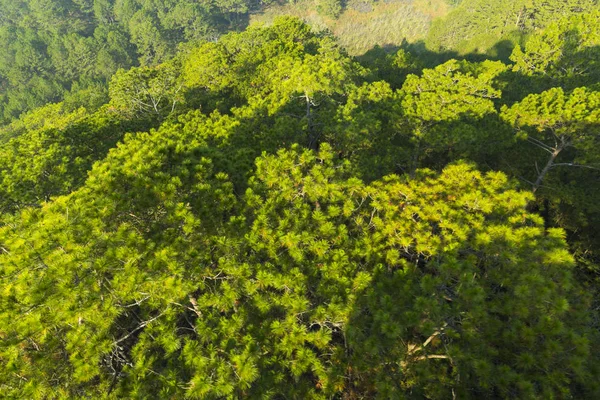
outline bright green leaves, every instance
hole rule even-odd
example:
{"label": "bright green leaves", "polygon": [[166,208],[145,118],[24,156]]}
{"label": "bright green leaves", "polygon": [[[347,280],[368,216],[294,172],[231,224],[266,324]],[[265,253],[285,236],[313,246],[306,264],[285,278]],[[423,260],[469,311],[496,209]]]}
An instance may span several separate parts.
{"label": "bright green leaves", "polygon": [[[534,359],[539,352],[550,355],[557,343],[572,337],[564,325],[550,332],[544,319],[548,312],[546,304],[566,304],[568,297],[558,289],[563,281],[566,289],[573,283],[568,271],[574,263],[557,236],[544,236],[540,219],[527,213],[524,208],[532,196],[513,191],[503,174],[493,173],[484,176],[466,164],[448,166],[439,177],[421,172],[413,182],[391,177],[371,185],[372,210],[367,226],[374,230],[364,237],[367,260],[382,267],[373,270],[372,281],[354,312],[347,329],[351,347],[357,352],[355,363],[366,395],[394,396],[407,390],[419,392],[428,397],[445,397],[453,391],[464,396],[486,396],[485,387],[511,391],[529,379],[540,382],[537,367],[551,363],[557,372],[561,367],[550,360],[537,360],[531,365],[510,361],[510,354],[529,354]],[[571,357],[568,346],[558,351],[562,360],[575,369],[585,351]],[[479,368],[480,361],[496,366],[494,373],[486,376]],[[526,330],[536,337],[531,344],[520,343],[518,339]],[[553,319],[567,320],[567,311],[556,312],[553,306]],[[465,383],[464,379],[477,381],[478,394],[467,394],[475,386]],[[555,382],[549,392],[559,393],[565,388]],[[555,338],[547,348],[544,341],[549,333]],[[368,382],[377,382],[378,386],[369,391]],[[511,328],[502,323],[506,318],[512,319]],[[539,296],[548,296],[548,303],[539,302]]]}
{"label": "bright green leaves", "polygon": [[554,88],[539,94],[532,94],[510,108],[503,109],[503,115],[506,120],[518,129],[522,129],[541,134],[545,133],[559,137],[563,137],[570,142],[575,143],[580,141],[587,137],[591,138],[594,134],[593,127],[600,119],[600,93],[583,87],[566,94],[561,88]]}
{"label": "bright green leaves", "polygon": [[0,190],[0,213],[11,212],[27,206],[36,206],[56,195],[66,194],[82,185],[93,162],[103,158],[106,154],[123,136],[127,130],[147,129],[149,124],[139,121],[125,120],[104,109],[90,115],[81,110],[64,115],[53,107],[46,107],[28,114],[21,120],[15,122],[6,129],[6,136],[16,136],[2,145],[0,152],[0,180],[2,184]]}
{"label": "bright green leaves", "polygon": [[518,43],[520,36],[547,26],[554,22],[557,16],[570,16],[592,11],[597,8],[597,2],[593,0],[502,0],[491,2],[484,0],[464,0],[445,17],[434,21],[427,40],[428,45],[435,50],[454,50],[463,54],[470,53],[491,53],[504,50],[501,46],[510,40],[509,47],[514,44]]}
{"label": "bright green leaves", "polygon": [[140,67],[132,68],[127,71],[120,70],[111,78],[109,91],[110,99],[109,107],[115,109],[120,113],[131,118],[141,118],[149,116],[157,118],[163,118],[174,112],[178,103],[182,102],[182,83],[179,78],[178,67],[175,62],[169,62],[156,67]]}
{"label": "bright green leaves", "polygon": [[[544,231],[541,220],[524,210],[532,195],[515,191],[501,173],[482,174],[466,163],[449,166],[439,175],[419,170],[414,178],[391,176],[367,185],[351,176],[352,168],[323,143],[318,153],[296,147],[259,158],[244,198],[235,197],[218,151],[206,148],[218,119],[188,115],[180,124],[166,125],[158,131],[130,137],[94,168],[86,185],[70,196],[59,198],[39,211],[24,213],[2,228],[2,276],[6,284],[0,309],[3,322],[21,312],[19,323],[3,325],[1,354],[15,370],[41,387],[37,395],[6,370],[3,378],[14,394],[37,396],[81,395],[109,390],[116,396],[160,394],[196,398],[278,396],[319,398],[351,392],[392,397],[412,392],[439,398],[453,392],[467,395],[474,386],[482,397],[497,392],[542,395],[530,382],[544,382],[544,393],[559,394],[569,382],[547,378],[568,371],[576,375],[587,354],[586,340],[577,330],[581,321],[573,309],[571,263],[561,231]],[[41,356],[61,362],[30,364],[33,357]],[[62,370],[59,382],[48,377]]]}
{"label": "bright green leaves", "polygon": [[308,26],[295,19],[289,18],[281,18],[276,21],[273,26],[268,28],[257,26],[250,27],[247,31],[240,33],[231,33],[225,36],[217,43],[207,43],[192,51],[184,63],[184,77],[186,85],[192,87],[199,86],[215,91],[230,87],[240,96],[248,98],[259,93],[263,89],[263,85],[276,85],[275,82],[266,81],[260,70],[266,68],[272,68],[272,64],[276,64],[280,57],[301,57],[305,50],[311,53],[315,51],[318,45],[318,38],[311,33]]}
{"label": "bright green leaves", "polygon": [[[500,318],[521,318],[523,330],[534,332],[536,339],[551,334],[560,342],[571,336],[562,328],[549,332],[545,322],[529,324],[534,309],[545,316],[537,296],[549,296],[549,302],[563,305],[552,309],[556,318],[565,320],[567,300],[555,282],[563,282],[565,291],[570,287],[572,259],[565,250],[561,237],[545,238],[540,219],[524,211],[532,195],[512,191],[505,176],[496,172],[483,176],[466,164],[447,167],[439,177],[422,171],[414,181],[390,177],[367,187],[357,181],[340,179],[344,170],[327,170],[333,160],[325,147],[325,155],[315,156],[305,152],[280,152],[278,157],[268,157],[258,162],[257,179],[247,197],[256,214],[249,243],[256,253],[249,252],[266,268],[279,267],[284,275],[288,270],[298,284],[284,287],[291,294],[310,293],[326,303],[308,303],[301,319],[308,325],[335,326],[340,323],[349,336],[347,345],[355,357],[332,360],[333,365],[346,365],[364,379],[359,386],[365,395],[371,394],[368,383],[377,382],[378,395],[397,396],[406,390],[421,391],[429,396],[444,396],[453,390],[465,393],[473,386],[462,379],[487,379],[487,387],[510,387],[527,384],[527,379],[539,380],[536,367],[546,363],[507,363],[486,378],[477,367],[483,361],[493,365],[505,359],[504,347],[523,354],[529,345],[519,348],[515,338],[524,332],[517,327],[513,336],[502,335],[503,325],[493,322]],[[560,357],[575,368],[586,350],[571,357],[567,347],[561,347]],[[341,385],[349,390],[358,381],[349,376],[347,381],[330,381],[330,386],[323,386],[326,392]],[[356,204],[350,215],[343,217],[337,212],[342,198]],[[334,226],[342,221],[343,242],[336,242]],[[448,378],[449,368],[462,377],[461,384]],[[330,249],[324,253],[313,251],[323,243],[329,243]],[[511,309],[520,308],[524,314],[515,316]],[[266,280],[276,278],[261,275],[261,288]],[[505,296],[496,292],[501,286],[507,291]],[[559,383],[548,391],[562,390]],[[531,346],[545,346],[537,339]],[[437,384],[426,383],[435,375]],[[332,345],[338,330],[332,329]],[[306,182],[315,189],[306,191]],[[362,295],[348,289],[366,291]],[[322,181],[323,173],[331,178]]]}
{"label": "bright green leaves", "polygon": [[438,152],[445,156],[467,155],[475,149],[479,149],[487,143],[495,132],[484,133],[487,129],[476,129],[482,120],[489,120],[493,125],[495,110],[493,100],[500,97],[500,91],[495,88],[494,81],[499,74],[506,70],[506,66],[499,62],[488,61],[478,64],[451,60],[433,69],[424,69],[421,77],[409,74],[401,89],[402,98],[401,102],[404,121],[401,129],[406,130],[414,145],[412,160],[406,162],[410,171],[414,171],[420,164],[420,160],[433,151]]}
{"label": "bright green leaves", "polygon": [[[2,236],[3,247],[16,257],[4,263],[2,272],[14,301],[3,305],[2,318],[8,316],[9,309],[30,310],[29,317],[3,333],[16,346],[26,338],[36,342],[41,350],[23,350],[21,357],[28,358],[31,351],[42,351],[49,357],[54,353],[69,352],[69,364],[59,363],[48,370],[69,368],[70,376],[57,385],[34,373],[26,373],[49,391],[66,390],[71,380],[79,381],[82,389],[72,388],[71,396],[78,395],[78,390],[94,393],[88,382],[96,378],[107,384],[122,374],[135,355],[143,360],[156,359],[155,350],[176,355],[181,345],[174,333],[179,314],[172,309],[185,310],[186,297],[197,288],[199,276],[211,262],[211,235],[231,212],[233,198],[232,187],[224,173],[213,173],[211,162],[207,157],[190,158],[204,144],[193,135],[181,136],[179,132],[166,128],[151,135],[131,136],[92,171],[86,186],[68,197],[60,198],[42,210],[43,218],[34,213],[31,218],[15,218],[6,226]],[[57,342],[41,342],[37,330],[56,329]],[[20,232],[30,232],[24,240],[6,235],[18,226]],[[153,372],[167,368],[150,363]],[[142,351],[133,351],[136,344],[147,347]],[[141,389],[143,394],[152,390],[152,385]],[[15,390],[26,390],[18,384]]]}
{"label": "bright green leaves", "polygon": [[[548,213],[556,204],[544,205],[545,220],[530,211],[534,194],[515,190],[515,183],[501,172],[479,172],[467,158],[489,169],[512,157],[511,127],[537,146],[592,167],[600,101],[596,92],[582,87],[571,92],[555,89],[529,96],[502,111],[502,122],[493,102],[501,96],[497,83],[508,68],[503,63],[452,61],[421,71],[418,63],[402,51],[378,64],[382,75],[398,72],[396,91],[387,81],[363,82],[374,77],[340,50],[329,36],[313,34],[307,25],[295,19],[281,19],[270,27],[256,27],[182,53],[183,72],[175,62],[119,72],[112,80],[110,104],[90,116],[58,105],[36,111],[6,129],[0,159],[3,209],[14,214],[3,216],[0,232],[0,387],[11,397],[24,398],[284,398],[380,397],[385,398],[550,398],[588,394],[586,381],[594,374],[586,316],[587,297],[572,275],[573,257],[568,253],[563,230],[544,228],[561,221]],[[160,36],[204,17],[202,5],[182,1],[162,14],[134,0],[116,4],[115,16],[139,25],[136,40],[146,39],[144,57],[159,59],[169,52]],[[97,19],[110,20],[110,4],[96,2]],[[225,2],[213,5],[235,12],[243,3]],[[184,98],[186,107],[201,108],[179,115]],[[161,121],[159,129],[147,131],[151,123]],[[152,27],[155,20],[164,21],[159,30]],[[64,71],[77,67],[68,59]],[[73,39],[72,48],[86,45]],[[115,66],[106,59],[106,71]]]}
{"label": "bright green leaves", "polygon": [[295,99],[303,96],[304,100],[291,113],[307,114],[326,98],[344,94],[353,83],[356,77],[363,73],[361,68],[342,53],[336,44],[328,37],[320,37],[310,32],[308,26],[295,19],[281,18],[276,21],[272,27],[252,27],[245,32],[237,34],[229,34],[217,43],[208,43],[191,52],[184,64],[184,77],[186,84],[191,87],[200,87],[215,91],[230,90],[238,97],[247,101],[255,108],[265,107],[271,115],[289,103],[296,103]]}
{"label": "bright green leaves", "polygon": [[226,35],[217,43],[208,43],[190,52],[184,63],[184,81],[191,91],[202,91],[208,95],[228,99],[223,103],[237,106],[223,111],[233,113],[243,124],[244,135],[237,135],[238,147],[258,150],[255,156],[266,150],[272,152],[296,142],[316,149],[321,142],[331,140],[330,123],[335,116],[336,110],[356,88],[356,82],[367,73],[360,65],[349,58],[329,36],[313,34],[306,24],[291,18],[280,18],[270,27],[255,26],[242,33]]}
{"label": "bright green leaves", "polygon": [[[261,324],[270,325],[274,332],[264,334],[274,342],[263,359],[269,363],[269,372],[262,371],[263,380],[253,387],[253,393],[261,395],[261,385],[274,393],[314,397],[322,390],[331,394],[334,386],[341,384],[340,377],[333,376],[328,365],[334,339],[340,336],[354,297],[352,290],[368,284],[368,274],[356,275],[361,267],[352,263],[357,231],[346,223],[358,209],[365,190],[360,181],[343,179],[345,167],[337,166],[329,146],[323,145],[318,154],[297,149],[279,152],[277,156],[267,156],[257,161],[257,172],[246,195],[249,207],[247,219],[254,222],[245,242],[249,249],[243,252],[257,274],[258,291],[255,297],[266,296],[272,307],[263,317],[274,322]],[[278,383],[276,376],[288,377],[295,382],[294,387]],[[272,382],[264,379],[275,372]],[[341,211],[347,209],[350,213],[345,216]],[[277,292],[269,291],[267,287],[273,287]],[[261,270],[273,271],[266,275]]]}
{"label": "bright green leaves", "polygon": [[[560,166],[576,166],[581,162],[592,160],[598,160],[598,155],[595,149],[600,119],[600,93],[583,88],[578,88],[569,94],[565,94],[561,88],[554,88],[537,95],[530,95],[510,108],[504,107],[502,113],[503,118],[515,128],[520,136],[549,154],[545,167],[538,171],[537,177],[533,183],[534,191],[538,189],[546,175],[551,169]],[[577,149],[576,158],[564,163],[558,163],[557,158],[564,150],[572,147]]]}
{"label": "bright green leaves", "polygon": [[14,137],[24,134],[28,131],[43,129],[64,129],[70,124],[82,118],[87,111],[83,108],[70,111],[66,109],[64,103],[57,103],[55,104],[49,104],[31,111],[22,115],[19,119],[4,127],[0,131],[0,142],[5,142]]}
{"label": "bright green leaves", "polygon": [[424,126],[441,121],[447,121],[464,116],[469,117],[481,117],[494,111],[492,99],[500,97],[500,92],[491,85],[495,76],[502,72],[506,68],[499,62],[486,62],[479,68],[474,68],[468,64],[452,60],[433,69],[425,69],[421,78],[413,75],[408,77],[401,90],[407,95],[402,104],[405,114],[414,120],[418,132],[420,126]]}
{"label": "bright green leaves", "polygon": [[[548,26],[541,34],[533,35],[526,43],[524,50],[518,45],[511,56],[511,60],[515,63],[513,70],[524,75],[542,77],[548,76],[554,79],[575,78],[582,78],[596,80],[598,53],[597,47],[600,43],[600,14],[597,10],[586,14],[581,14],[565,18]],[[579,80],[579,85],[589,83]]]}
{"label": "bright green leaves", "polygon": [[595,278],[594,268],[588,269],[591,260],[597,259],[595,244],[598,236],[593,227],[597,226],[598,210],[595,200],[598,192],[597,178],[600,155],[597,150],[597,142],[600,125],[600,93],[581,86],[568,93],[559,87],[525,97],[522,101],[502,110],[502,116],[514,129],[518,137],[530,143],[523,148],[537,150],[534,154],[530,152],[522,167],[523,175],[538,196],[538,203],[545,202],[544,208],[550,213],[555,224],[568,230],[571,245],[580,259],[585,280]]}
{"label": "bright green leaves", "polygon": [[[326,48],[317,55],[305,55],[300,61],[289,58],[282,59],[277,63],[273,72],[268,75],[267,80],[275,84],[269,91],[267,99],[271,104],[269,111],[273,113],[291,100],[292,96],[304,98],[307,116],[312,107],[318,106],[327,98],[336,95],[343,95],[352,84],[355,72],[351,69],[359,69],[348,59]],[[255,97],[254,101],[265,101]],[[333,44],[325,42],[325,46]]]}

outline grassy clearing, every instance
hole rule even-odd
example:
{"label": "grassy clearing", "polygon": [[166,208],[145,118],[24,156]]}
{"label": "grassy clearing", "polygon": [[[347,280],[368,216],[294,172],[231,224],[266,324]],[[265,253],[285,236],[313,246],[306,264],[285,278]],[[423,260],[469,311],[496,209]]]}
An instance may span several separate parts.
{"label": "grassy clearing", "polygon": [[333,31],[343,46],[350,52],[354,54],[361,54],[376,45],[399,45],[404,39],[411,41],[424,37],[428,31],[430,21],[428,17],[411,6],[404,4],[382,4],[369,13],[361,13],[350,9],[337,22]]}
{"label": "grassy clearing", "polygon": [[271,23],[276,16],[287,15],[296,16],[304,20],[316,30],[330,30],[338,39],[341,45],[345,47],[350,54],[359,55],[363,53],[376,45],[385,46],[399,46],[404,39],[411,43],[426,37],[432,19],[446,14],[449,10],[445,0],[423,0],[387,2],[382,1],[363,7],[358,11],[349,6],[336,20],[321,16],[316,12],[315,0],[301,0],[295,4],[277,5],[265,9],[262,13],[252,15],[251,22]]}

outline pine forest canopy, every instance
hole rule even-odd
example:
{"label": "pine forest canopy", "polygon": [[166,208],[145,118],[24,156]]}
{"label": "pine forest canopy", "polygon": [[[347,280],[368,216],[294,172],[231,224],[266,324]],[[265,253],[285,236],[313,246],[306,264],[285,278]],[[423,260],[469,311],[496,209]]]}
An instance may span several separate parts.
{"label": "pine forest canopy", "polygon": [[[600,76],[600,13],[594,1],[485,3],[491,8],[511,5],[522,34],[508,57],[454,58],[409,44],[393,51],[377,48],[361,57],[350,57],[330,33],[316,32],[299,19],[283,17],[268,26],[256,25],[224,34],[227,29],[242,27],[241,16],[261,5],[241,2],[34,0],[1,3],[0,31],[9,47],[0,66],[5,123],[0,132],[0,392],[5,398],[50,399],[108,398],[171,399],[271,398],[312,399],[404,398],[417,399],[600,398],[600,264]],[[448,25],[466,21],[453,16],[483,7],[483,2],[462,0],[448,16]],[[468,29],[503,40],[505,32],[483,29],[473,20]],[[551,7],[565,16],[554,21],[547,12]],[[459,44],[442,44],[459,54]]]}
{"label": "pine forest canopy", "polygon": [[[53,102],[64,101],[69,111],[82,106],[95,110],[108,100],[107,83],[119,68],[128,69],[134,66],[154,66],[172,58],[181,44],[215,40],[227,31],[244,29],[250,16],[260,12],[269,6],[292,4],[296,1],[246,0],[0,0],[0,43],[3,51],[0,55],[0,124],[9,123],[23,113]],[[476,52],[503,53],[523,41],[523,36],[546,26],[560,16],[589,12],[599,7],[597,0],[501,0],[492,2],[479,0],[444,0],[453,7],[446,17],[434,20],[425,42],[426,47],[434,51],[447,50],[463,53]],[[344,9],[355,13],[377,0],[364,0],[345,3],[340,0],[315,0],[315,11],[327,20],[336,19]],[[405,16],[399,11],[398,18],[405,18],[407,26],[414,25],[411,14],[426,16],[418,7]],[[422,8],[430,7],[422,0],[410,0]],[[401,42],[381,44],[399,46]],[[311,7],[310,1],[302,7]]]}

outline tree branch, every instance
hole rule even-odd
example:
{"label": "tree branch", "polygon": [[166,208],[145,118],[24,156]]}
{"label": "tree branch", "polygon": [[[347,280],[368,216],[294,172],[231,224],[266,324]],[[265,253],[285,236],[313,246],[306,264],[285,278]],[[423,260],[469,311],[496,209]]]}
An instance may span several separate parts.
{"label": "tree branch", "polygon": [[529,137],[526,140],[529,142],[542,149],[545,151],[549,152],[551,155],[555,150],[556,149],[536,139]]}
{"label": "tree branch", "polygon": [[587,165],[578,164],[574,163],[556,163],[551,166],[553,167],[562,166],[566,166],[584,168],[596,170],[600,170],[600,168]]}

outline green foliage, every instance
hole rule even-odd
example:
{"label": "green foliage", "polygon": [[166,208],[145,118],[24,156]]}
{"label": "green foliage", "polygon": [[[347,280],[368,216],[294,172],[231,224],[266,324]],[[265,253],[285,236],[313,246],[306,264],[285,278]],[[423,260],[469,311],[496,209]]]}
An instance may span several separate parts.
{"label": "green foliage", "polygon": [[463,53],[485,53],[504,38],[516,44],[513,32],[521,34],[530,32],[547,26],[555,20],[557,15],[565,16],[597,9],[597,0],[499,0],[495,1],[481,0],[463,0],[457,7],[444,18],[436,20],[429,32],[427,43],[432,49],[451,50],[456,50]]}
{"label": "green foliage", "polygon": [[576,80],[576,84],[584,85],[598,81],[598,62],[600,51],[600,11],[585,14],[580,14],[562,19],[548,26],[542,34],[533,36],[526,42],[524,50],[517,46],[510,59],[515,63],[513,70],[525,76],[551,78],[556,81],[552,84],[564,83],[567,79]]}
{"label": "green foliage", "polygon": [[303,142],[315,148],[322,139],[324,128],[333,116],[336,108],[356,86],[356,82],[367,73],[364,68],[349,58],[333,41],[331,37],[312,33],[307,25],[293,18],[279,18],[269,29],[258,26],[241,33],[225,35],[219,43],[208,43],[190,52],[183,64],[183,81],[188,88],[220,93],[233,101],[235,105],[246,107],[239,111],[254,114],[258,109],[270,116],[279,116],[282,120],[292,118],[301,122],[305,133]]}
{"label": "green foliage", "polygon": [[[560,231],[544,232],[541,219],[524,211],[530,195],[513,191],[502,173],[483,175],[464,164],[448,167],[439,177],[425,170],[414,180],[391,176],[367,186],[355,178],[346,178],[346,165],[335,165],[332,151],[326,144],[318,154],[296,148],[260,158],[244,198],[235,197],[227,175],[212,159],[201,130],[207,140],[222,121],[199,118],[193,130],[177,124],[146,135],[132,137],[94,168],[85,187],[40,209],[17,216],[0,232],[4,248],[2,273],[5,280],[1,310],[4,366],[2,380],[10,395],[32,398],[91,395],[113,390],[116,397],[186,396],[193,398],[221,397],[294,396],[321,398],[342,392],[367,394],[376,389],[381,396],[397,396],[410,391],[437,398],[453,391],[466,394],[475,382],[485,382],[479,394],[502,392],[536,396],[559,394],[569,382],[549,378],[567,372],[583,376],[581,365],[588,351],[585,339],[572,330],[582,322],[568,310],[573,293],[572,262]],[[6,324],[14,313],[23,313],[18,323]],[[500,321],[510,318],[513,324],[509,332]],[[541,392],[529,382],[544,382]]]}
{"label": "green foliage", "polygon": [[[561,88],[554,88],[537,95],[533,94],[528,96],[521,102],[514,105],[509,109],[505,106],[503,110],[503,118],[518,130],[516,135],[549,154],[547,164],[540,172],[533,185],[535,191],[540,186],[546,174],[552,169],[559,166],[578,166],[599,161],[600,157],[596,150],[597,139],[600,132],[600,92],[591,91],[584,88],[575,89],[572,93],[566,95]],[[573,148],[579,150],[572,155],[572,159],[565,162],[556,158],[563,155],[563,151]]]}
{"label": "green foliage", "polygon": [[290,18],[279,18],[270,28],[266,29],[259,26],[250,27],[247,31],[237,34],[228,34],[216,43],[207,43],[192,51],[184,63],[183,72],[186,85],[190,87],[201,87],[214,91],[228,89],[232,90],[235,95],[246,99],[273,90],[279,83],[268,79],[267,75],[277,67],[277,63],[282,59],[301,59],[306,56],[314,56],[321,45],[318,37],[310,31],[309,27],[296,19]]}
{"label": "green foliage", "polygon": [[[358,383],[356,391],[370,397],[376,396],[391,398],[410,391],[407,397],[448,398],[454,393],[459,398],[519,397],[544,398],[559,396],[567,390],[568,381],[555,380],[551,377],[564,367],[578,370],[588,350],[586,338],[573,336],[554,317],[569,319],[569,275],[573,262],[565,248],[555,247],[564,241],[563,233],[557,230],[543,231],[541,219],[524,211],[532,195],[511,190],[505,176],[495,172],[484,175],[463,164],[446,167],[439,177],[421,171],[415,180],[408,181],[392,177],[374,184],[373,213],[363,221],[374,232],[365,238],[366,261],[376,266],[370,284],[349,322],[347,336],[357,364],[353,369]],[[573,347],[562,347],[564,340],[571,341]],[[546,301],[539,296],[551,296]]]}
{"label": "green foliage", "polygon": [[340,0],[319,0],[317,3],[317,10],[319,14],[332,18],[337,18],[341,14],[342,8],[342,4]]}
{"label": "green foliage", "polygon": [[175,55],[179,43],[216,38],[225,31],[237,27],[240,16],[246,14],[256,3],[244,0],[201,2],[190,0],[162,0],[158,1],[140,0],[49,0],[15,1],[3,0],[0,4],[3,16],[0,20],[0,42],[4,50],[0,59],[0,122],[10,122],[22,112],[71,97],[82,100],[99,90],[104,94],[101,102],[94,98],[85,106],[96,109],[105,102],[106,83],[119,68],[127,69],[135,65],[154,66],[169,59]]}
{"label": "green foliage", "polygon": [[[597,184],[598,170],[600,155],[597,150],[597,141],[600,134],[600,92],[590,90],[584,87],[575,89],[570,93],[566,93],[560,88],[554,88],[539,94],[532,94],[510,108],[504,107],[501,116],[514,127],[518,139],[530,142],[526,146],[529,155],[520,167],[521,174],[529,179],[529,183],[538,195],[538,202],[553,223],[568,230],[570,237],[570,243],[581,262],[582,280],[588,284],[598,279],[598,272],[594,265],[598,262],[597,243],[599,237],[595,229],[600,215],[597,203],[594,199],[600,189]],[[589,290],[597,293],[593,283]]]}
{"label": "green foliage", "polygon": [[[7,129],[14,136],[3,144],[0,150],[0,212],[5,213],[26,207],[36,206],[56,195],[67,194],[82,185],[93,162],[103,158],[110,149],[130,130],[147,129],[150,125],[142,121],[128,121],[109,111],[101,110],[88,116],[83,109],[62,116],[61,104],[44,107],[29,114],[10,125]],[[56,117],[48,112],[56,112]]]}
{"label": "green foliage", "polygon": [[395,53],[389,53],[379,46],[374,47],[362,56],[358,58],[361,63],[371,71],[378,80],[384,80],[390,84],[395,89],[400,88],[409,74],[418,74],[425,66],[423,62],[408,51],[400,49]]}
{"label": "green foliage", "polygon": [[[0,20],[0,40],[5,51],[0,59],[0,79],[3,83],[4,95],[0,104],[0,109],[3,120],[9,120],[17,116],[23,111],[38,107],[48,102],[59,100],[70,93],[74,95],[78,92],[96,87],[98,83],[105,83],[118,68],[131,66],[135,48],[129,43],[128,34],[120,26],[107,22],[99,26],[93,18],[88,2],[65,2],[54,0],[26,2],[3,2],[1,6],[3,11],[8,17]],[[87,105],[99,106],[96,101]]]}
{"label": "green foliage", "polygon": [[[17,82],[37,82],[51,94],[57,78],[71,81],[65,101],[34,109],[0,129],[0,392],[6,398],[199,398],[430,398],[598,398],[600,389],[594,377],[600,374],[598,294],[600,290],[598,150],[600,97],[592,53],[595,28],[585,26],[596,14],[576,16],[534,34],[513,67],[498,61],[449,61],[424,70],[423,53],[372,51],[358,62],[341,50],[330,34],[317,34],[298,19],[285,18],[213,41],[182,46],[176,58],[154,65],[172,54],[180,35],[194,41],[217,32],[224,25],[210,25],[216,15],[227,15],[231,24],[251,5],[241,2],[109,0],[60,2],[52,0],[6,3],[0,24],[33,24],[31,14],[40,19],[36,33],[0,28],[0,35],[36,44],[24,53],[6,52],[18,68],[0,62]],[[544,64],[539,56],[547,44],[561,42],[570,50]],[[546,22],[545,10],[556,6],[547,2],[537,16],[526,15],[524,31]],[[114,47],[99,47],[92,37],[115,42]],[[20,109],[10,90],[2,100]],[[536,67],[527,73],[520,67],[534,58]],[[570,11],[581,3],[567,2],[557,9]],[[142,66],[120,70],[137,58]],[[32,105],[43,98],[33,90]],[[63,23],[72,12],[73,25]],[[456,10],[468,10],[466,0]]]}
{"label": "green foliage", "polygon": [[183,84],[180,80],[178,67],[175,63],[171,62],[154,67],[135,67],[126,71],[120,70],[112,77],[109,87],[110,102],[107,106],[128,117],[143,118],[149,116],[162,118],[174,112],[177,106],[182,100],[181,92]]}
{"label": "green foliage", "polygon": [[420,166],[423,158],[440,161],[465,157],[471,157],[475,154],[482,154],[490,142],[498,139],[494,135],[502,134],[502,130],[488,131],[480,128],[484,121],[494,121],[495,110],[493,99],[500,98],[501,91],[494,87],[497,76],[506,70],[506,66],[499,62],[486,61],[480,64],[451,60],[433,69],[424,69],[421,77],[413,75],[408,76],[401,89],[402,98],[401,102],[403,119],[400,127],[410,139],[413,144],[411,160],[402,160],[408,171],[413,171]]}
{"label": "green foliage", "polygon": [[333,146],[344,159],[352,160],[353,173],[368,181],[374,180],[398,169],[399,162],[409,158],[409,144],[406,137],[400,134],[397,129],[401,119],[401,113],[398,93],[392,90],[387,82],[382,81],[361,85],[349,92],[345,104],[338,108],[335,117],[325,125],[324,139]]}
{"label": "green foliage", "polygon": [[24,134],[29,131],[41,129],[64,129],[70,124],[76,121],[85,115],[86,111],[83,107],[70,112],[67,110],[64,103],[56,103],[54,104],[49,104],[31,111],[23,114],[19,119],[14,121],[9,125],[2,127],[0,134],[0,142],[4,143],[10,139]]}

